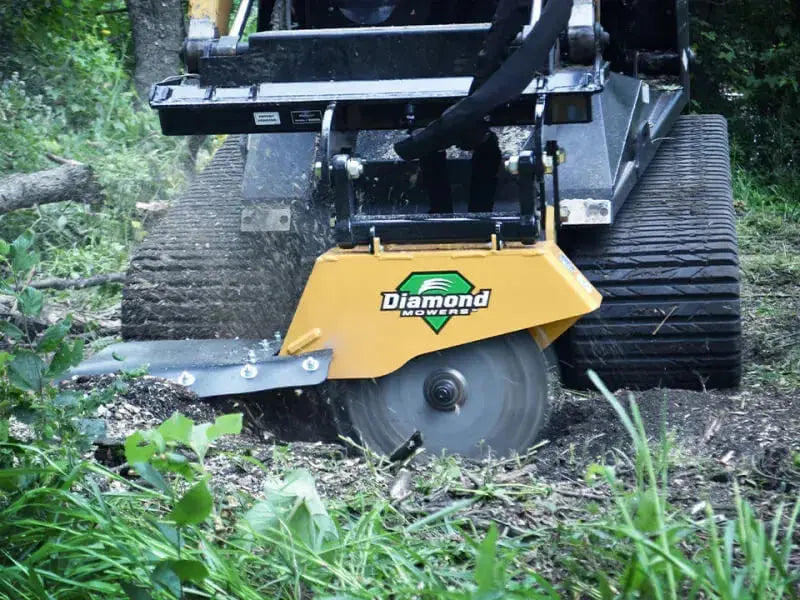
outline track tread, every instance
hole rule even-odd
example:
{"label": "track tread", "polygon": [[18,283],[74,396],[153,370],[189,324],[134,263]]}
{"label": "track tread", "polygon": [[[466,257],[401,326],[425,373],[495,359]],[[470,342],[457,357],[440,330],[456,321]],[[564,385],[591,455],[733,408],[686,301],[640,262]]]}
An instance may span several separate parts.
{"label": "track tread", "polygon": [[327,246],[328,226],[327,218],[304,217],[319,209],[310,201],[292,208],[293,224],[300,219],[308,230],[303,234],[241,233],[240,227],[244,162],[240,137],[231,136],[216,153],[210,163],[194,180],[183,195],[174,201],[167,215],[135,251],[128,271],[122,306],[123,338],[128,339],[243,338],[271,338],[275,331],[285,331],[316,256]]}
{"label": "track tread", "polygon": [[565,231],[561,241],[573,261],[604,296],[602,308],[579,321],[558,345],[563,370],[569,384],[582,387],[590,384],[585,371],[593,369],[612,387],[677,387],[681,388],[732,387],[740,382],[742,357],[739,267],[735,219],[731,190],[727,122],[720,116],[700,115],[681,117],[610,228],[581,232]]}

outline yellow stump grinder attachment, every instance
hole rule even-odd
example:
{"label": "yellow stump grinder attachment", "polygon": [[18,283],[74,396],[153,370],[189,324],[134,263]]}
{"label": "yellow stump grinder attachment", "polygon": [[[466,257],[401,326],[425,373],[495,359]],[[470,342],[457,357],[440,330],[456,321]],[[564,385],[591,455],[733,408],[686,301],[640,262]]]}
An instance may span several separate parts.
{"label": "yellow stump grinder attachment", "polygon": [[231,0],[191,0],[189,33],[184,50],[187,72],[153,86],[150,100],[166,135],[229,134],[210,164],[134,254],[123,299],[123,342],[103,351],[74,371],[87,374],[148,365],[152,374],[167,377],[207,397],[317,386],[340,432],[379,452],[389,453],[411,437],[430,453],[455,452],[477,457],[525,451],[537,441],[548,421],[553,379],[584,385],[587,369],[597,370],[612,386],[729,386],[738,383],[741,359],[738,272],[725,123],[719,117],[679,117],[689,98],[688,0],[445,0],[323,0],[319,2],[243,0],[231,20]]}

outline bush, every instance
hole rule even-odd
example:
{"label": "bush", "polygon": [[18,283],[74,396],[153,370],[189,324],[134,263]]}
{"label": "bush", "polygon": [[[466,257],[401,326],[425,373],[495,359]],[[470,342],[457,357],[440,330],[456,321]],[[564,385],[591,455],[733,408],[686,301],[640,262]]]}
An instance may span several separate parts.
{"label": "bush", "polygon": [[698,60],[694,81],[694,95],[701,109],[706,112],[720,112],[729,118],[733,139],[740,149],[739,164],[772,180],[776,178],[792,179],[800,165],[800,39],[796,33],[800,25],[800,4],[793,0],[774,0],[766,3],[756,0],[734,0],[722,3],[713,2],[693,3],[694,22],[693,27]]}

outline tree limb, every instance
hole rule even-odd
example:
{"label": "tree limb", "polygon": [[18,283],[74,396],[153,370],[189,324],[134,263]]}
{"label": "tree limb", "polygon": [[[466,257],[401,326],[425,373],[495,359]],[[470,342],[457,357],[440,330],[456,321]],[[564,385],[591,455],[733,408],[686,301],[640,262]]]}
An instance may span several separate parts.
{"label": "tree limb", "polygon": [[28,286],[39,289],[53,289],[57,290],[72,289],[81,289],[89,287],[99,286],[108,283],[124,283],[125,279],[125,273],[112,273],[110,274],[101,274],[83,278],[47,278],[31,281]]}
{"label": "tree limb", "polygon": [[72,333],[84,333],[93,332],[99,335],[118,335],[121,329],[121,325],[116,308],[99,314],[77,313],[60,306],[51,305],[45,308],[39,316],[25,318],[18,312],[13,298],[0,296],[0,319],[8,320],[14,322],[20,327],[25,320],[33,333],[38,333],[50,326],[64,319],[68,314],[72,314]]}
{"label": "tree limb", "polygon": [[85,165],[66,164],[56,168],[32,173],[16,174],[0,179],[0,214],[19,209],[32,207],[38,205],[60,202],[93,202],[99,199],[101,191],[91,168]]}

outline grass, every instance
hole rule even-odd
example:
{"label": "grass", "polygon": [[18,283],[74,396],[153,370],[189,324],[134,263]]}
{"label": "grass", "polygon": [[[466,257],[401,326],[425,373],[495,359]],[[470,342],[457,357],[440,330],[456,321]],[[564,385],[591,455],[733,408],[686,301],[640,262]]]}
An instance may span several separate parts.
{"label": "grass", "polygon": [[[448,503],[427,514],[412,515],[387,500],[378,486],[323,503],[309,479],[288,473],[284,482],[273,482],[266,500],[217,498],[211,518],[182,529],[178,545],[169,518],[172,502],[167,494],[85,460],[71,465],[39,447],[2,445],[18,454],[22,466],[0,470],[0,482],[11,482],[22,471],[38,480],[0,497],[0,597],[18,599],[61,598],[120,598],[126,592],[134,598],[379,598],[716,598],[729,600],[795,598],[798,592],[795,533],[800,503],[776,506],[769,521],[760,520],[737,491],[732,515],[715,514],[707,502],[693,512],[679,510],[669,504],[669,442],[650,445],[633,396],[625,406],[594,378],[631,437],[633,471],[626,473],[623,463],[590,466],[586,474],[596,492],[609,500],[581,513],[581,517],[499,535],[497,529],[475,517],[482,507],[503,498],[541,512],[548,501],[539,484],[499,486],[488,480],[473,490],[454,486],[454,469],[470,468],[445,458],[432,468],[440,477],[434,485],[451,487]],[[203,565],[202,575],[187,579],[177,588],[155,568],[165,560]],[[247,511],[259,502],[268,505],[270,520],[261,523]]]}
{"label": "grass", "polygon": [[746,366],[746,380],[756,385],[767,385],[784,389],[797,389],[800,385],[800,302],[796,291],[800,285],[800,186],[797,179],[785,178],[767,182],[763,176],[757,176],[740,169],[735,169],[733,179],[735,200],[739,216],[738,228],[741,256],[745,337],[748,347]]}
{"label": "grass", "polygon": [[[620,400],[595,381],[631,437],[631,455],[587,467],[581,498],[567,507],[557,505],[550,485],[536,478],[499,482],[489,467],[469,465],[452,458],[438,458],[415,484],[415,492],[438,501],[417,511],[388,499],[382,480],[394,475],[378,464],[358,486],[323,501],[312,481],[287,491],[296,475],[289,467],[291,450],[276,446],[270,472],[285,463],[265,500],[240,492],[233,496],[216,489],[211,516],[179,529],[171,518],[176,500],[162,490],[51,443],[17,444],[0,434],[0,470],[0,597],[12,600],[86,598],[351,599],[630,598],[762,600],[798,597],[797,525],[800,502],[773,505],[759,515],[736,486],[732,508],[715,510],[710,497],[689,508],[671,502],[671,475],[679,453],[664,432],[656,444],[647,438],[634,397]],[[130,86],[128,43],[111,43],[100,20],[79,36],[52,30],[44,42],[31,39],[32,59],[0,84],[0,174],[48,168],[46,152],[62,155],[94,166],[107,194],[103,206],[47,206],[0,217],[0,238],[30,227],[38,233],[41,275],[72,277],[124,270],[130,249],[142,236],[135,209],[136,202],[171,198],[185,182],[183,142],[161,137],[154,114],[142,109]],[[738,168],[733,175],[742,257],[750,384],[797,389],[800,384],[800,300],[795,296],[800,280],[800,184],[787,177],[777,182]],[[98,309],[119,302],[118,286],[98,290],[52,294],[50,299]],[[259,505],[270,517],[254,523],[252,509]],[[519,518],[513,523],[501,522],[510,509]],[[232,454],[231,462],[250,459]]]}

